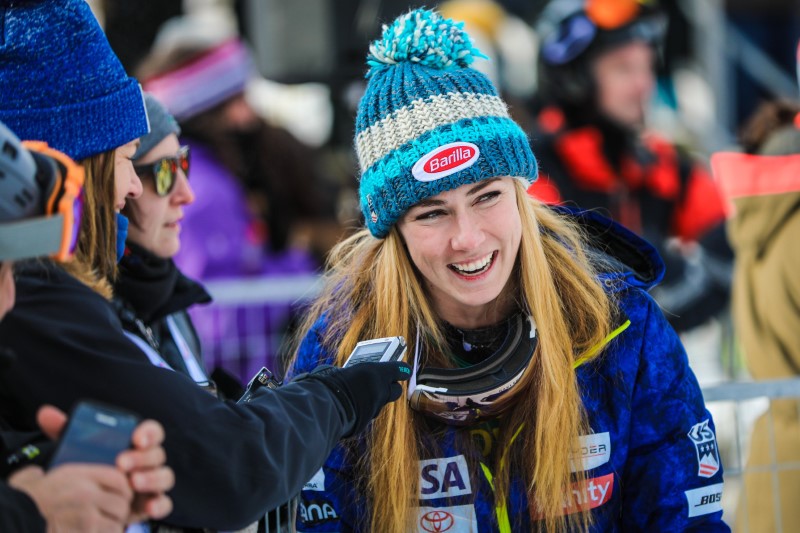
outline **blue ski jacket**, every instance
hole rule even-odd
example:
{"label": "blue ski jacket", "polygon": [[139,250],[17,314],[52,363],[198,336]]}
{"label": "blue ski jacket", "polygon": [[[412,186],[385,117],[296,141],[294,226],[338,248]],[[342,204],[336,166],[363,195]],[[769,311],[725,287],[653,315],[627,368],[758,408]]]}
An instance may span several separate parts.
{"label": "blue ski jacket", "polygon": [[[564,496],[564,514],[590,509],[593,516],[592,531],[731,531],[722,520],[723,475],[712,417],[706,409],[701,392],[679,338],[647,291],[663,277],[663,264],[654,248],[625,228],[595,213],[569,211],[593,237],[600,262],[607,266],[601,276],[607,290],[614,293],[620,310],[619,326],[600,357],[578,367],[576,373],[591,431],[580,438],[580,448],[573,451],[574,463],[586,470],[586,483],[573,484],[571,493]],[[495,501],[490,469],[483,464],[474,469],[454,438],[458,428],[447,428],[441,435],[437,456],[421,460],[419,506],[415,531],[448,533],[525,531],[536,529],[522,478],[512,478],[509,497],[505,502]],[[300,532],[369,531],[369,508],[359,491],[350,453],[340,444],[301,492],[296,528]],[[333,358],[318,342],[326,324],[323,316],[302,341],[293,373],[309,371],[321,363],[331,363]],[[490,447],[494,441],[491,430],[481,426],[472,428],[473,435]]]}

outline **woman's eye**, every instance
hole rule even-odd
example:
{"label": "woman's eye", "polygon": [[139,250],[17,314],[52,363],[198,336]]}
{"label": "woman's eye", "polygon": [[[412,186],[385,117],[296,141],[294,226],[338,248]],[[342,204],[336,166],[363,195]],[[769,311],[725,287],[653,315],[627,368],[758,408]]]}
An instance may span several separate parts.
{"label": "woman's eye", "polygon": [[477,203],[482,203],[489,202],[499,197],[501,193],[498,191],[490,191],[478,197]]}
{"label": "woman's eye", "polygon": [[432,210],[434,211],[429,211],[418,214],[414,219],[417,220],[432,220],[444,215],[445,214],[443,210]]}

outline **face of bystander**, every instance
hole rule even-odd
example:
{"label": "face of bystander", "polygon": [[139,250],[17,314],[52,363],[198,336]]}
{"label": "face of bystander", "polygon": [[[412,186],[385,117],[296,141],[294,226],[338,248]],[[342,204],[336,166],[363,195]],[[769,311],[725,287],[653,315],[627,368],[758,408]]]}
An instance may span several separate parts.
{"label": "face of bystander", "polygon": [[597,105],[605,116],[623,126],[633,129],[639,129],[644,125],[645,111],[653,92],[655,85],[654,65],[655,57],[652,47],[641,41],[634,41],[605,52],[595,59],[592,66],[594,79],[597,87]]}
{"label": "face of bystander", "polygon": [[[131,224],[128,231],[128,239],[143,247],[159,257],[172,258],[180,249],[180,223],[183,217],[183,207],[193,202],[195,197],[186,174],[179,164],[175,164],[174,182],[166,195],[159,195],[156,190],[155,176],[151,173],[142,176],[143,190],[141,197],[129,201],[129,211],[131,215]],[[170,134],[137,161],[136,169],[145,167],[165,158],[177,158],[181,149],[177,135]]]}

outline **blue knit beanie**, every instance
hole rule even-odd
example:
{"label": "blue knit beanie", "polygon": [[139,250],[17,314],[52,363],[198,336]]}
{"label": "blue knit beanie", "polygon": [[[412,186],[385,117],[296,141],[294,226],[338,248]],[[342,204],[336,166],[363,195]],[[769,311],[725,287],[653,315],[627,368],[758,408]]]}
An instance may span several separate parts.
{"label": "blue knit beanie", "polygon": [[0,119],[22,139],[46,141],[50,146],[78,160],[116,148],[147,133],[148,123],[140,87],[137,81],[127,75],[85,0],[28,0],[0,3]]}
{"label": "blue knit beanie", "polygon": [[382,38],[372,43],[367,62],[371,67],[366,91],[359,104],[356,120],[355,142],[360,168],[360,204],[369,230],[377,238],[385,237],[393,225],[411,206],[428,197],[489,178],[511,176],[531,184],[537,177],[537,164],[526,135],[509,116],[507,107],[488,78],[470,66],[476,57],[485,58],[472,44],[462,25],[425,9],[417,9],[399,17],[389,26],[384,26]]}

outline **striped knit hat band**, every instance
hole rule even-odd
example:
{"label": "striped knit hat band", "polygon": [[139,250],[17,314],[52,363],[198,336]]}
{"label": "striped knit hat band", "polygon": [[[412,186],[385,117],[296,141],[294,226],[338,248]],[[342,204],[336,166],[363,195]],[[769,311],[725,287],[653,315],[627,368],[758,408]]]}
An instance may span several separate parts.
{"label": "striped knit hat band", "polygon": [[237,38],[232,38],[203,52],[188,62],[144,81],[144,89],[161,102],[178,121],[185,121],[245,91],[248,81],[253,77],[255,69],[250,52],[242,41]]}
{"label": "striped knit hat band", "polygon": [[357,112],[355,144],[361,172],[360,199],[367,226],[377,238],[385,237],[395,222],[412,206],[423,199],[460,186],[493,177],[510,176],[531,182],[537,178],[537,166],[526,135],[510,117],[506,106],[487,76],[468,66],[477,58],[483,57],[472,45],[461,25],[443,18],[433,11],[419,9],[402,16],[384,30],[383,37],[370,46],[368,85]]}

